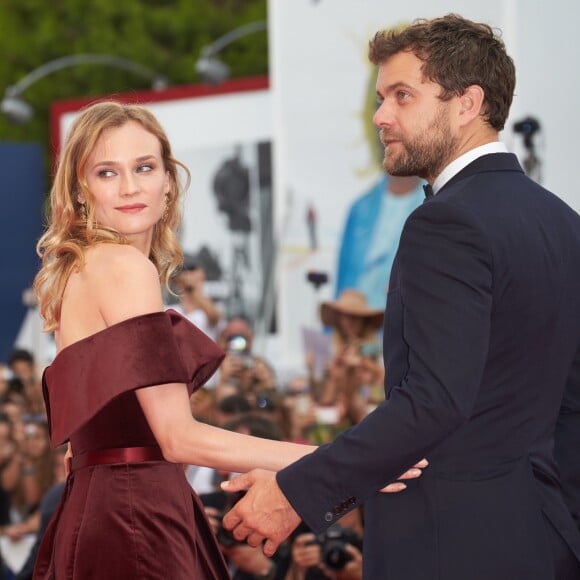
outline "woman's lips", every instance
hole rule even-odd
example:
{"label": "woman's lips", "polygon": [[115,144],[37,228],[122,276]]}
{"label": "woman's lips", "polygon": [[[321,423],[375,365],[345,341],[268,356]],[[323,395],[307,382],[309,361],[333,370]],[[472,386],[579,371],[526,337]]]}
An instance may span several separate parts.
{"label": "woman's lips", "polygon": [[129,205],[119,206],[115,209],[124,213],[137,213],[146,207],[146,205],[142,204],[131,204]]}

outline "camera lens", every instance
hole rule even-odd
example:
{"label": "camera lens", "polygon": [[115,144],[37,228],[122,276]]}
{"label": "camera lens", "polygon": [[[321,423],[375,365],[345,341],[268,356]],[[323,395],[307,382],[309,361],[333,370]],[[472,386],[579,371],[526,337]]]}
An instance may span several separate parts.
{"label": "camera lens", "polygon": [[330,569],[341,570],[352,557],[346,548],[346,544],[350,544],[360,550],[362,550],[362,539],[354,530],[336,525],[331,527],[327,530],[318,536],[317,541],[321,547],[321,559]]}
{"label": "camera lens", "polygon": [[325,564],[330,568],[336,570],[341,570],[352,557],[345,549],[345,543],[341,541],[330,541],[324,546],[322,558]]}
{"label": "camera lens", "polygon": [[227,340],[227,347],[229,351],[241,353],[246,351],[248,346],[247,340],[244,336],[238,335],[234,335]]}

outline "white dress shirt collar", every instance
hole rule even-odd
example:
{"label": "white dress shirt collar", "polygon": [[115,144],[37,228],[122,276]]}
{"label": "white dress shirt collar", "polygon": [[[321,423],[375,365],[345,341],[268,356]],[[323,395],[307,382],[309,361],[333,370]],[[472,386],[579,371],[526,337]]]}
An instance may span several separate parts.
{"label": "white dress shirt collar", "polygon": [[466,152],[446,166],[436,179],[432,185],[434,195],[453,177],[473,161],[482,156],[493,153],[507,153],[508,151],[504,143],[497,141],[479,146]]}

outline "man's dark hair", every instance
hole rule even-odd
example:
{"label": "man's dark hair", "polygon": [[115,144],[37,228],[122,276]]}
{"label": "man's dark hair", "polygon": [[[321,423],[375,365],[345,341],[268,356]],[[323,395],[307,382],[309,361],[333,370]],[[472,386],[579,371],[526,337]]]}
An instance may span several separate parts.
{"label": "man's dark hair", "polygon": [[369,44],[369,60],[376,65],[380,65],[396,54],[402,52],[411,52],[424,62],[422,69],[425,78],[440,85],[442,89],[441,100],[448,100],[453,96],[461,96],[470,85],[478,85],[483,89],[485,96],[483,117],[489,125],[499,131],[503,129],[511,104],[515,87],[515,69],[513,61],[506,53],[504,43],[489,25],[468,20],[456,14],[449,14],[432,20],[419,19],[406,28],[378,31]]}

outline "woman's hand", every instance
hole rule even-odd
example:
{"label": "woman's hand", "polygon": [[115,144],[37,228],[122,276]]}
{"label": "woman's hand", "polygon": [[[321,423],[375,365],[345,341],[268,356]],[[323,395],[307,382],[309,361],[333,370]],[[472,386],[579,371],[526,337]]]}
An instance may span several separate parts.
{"label": "woman's hand", "polygon": [[396,493],[404,490],[407,486],[402,480],[416,479],[421,476],[422,472],[428,465],[427,459],[423,459],[416,464],[399,477],[397,481],[390,484],[379,490],[384,493]]}

